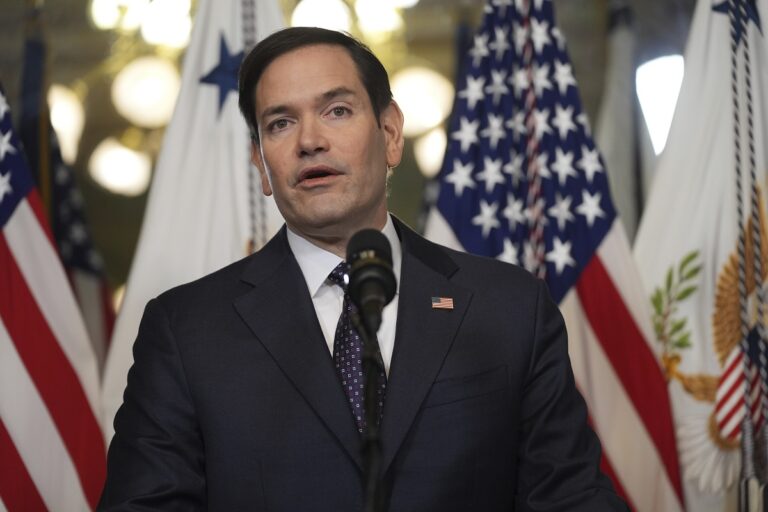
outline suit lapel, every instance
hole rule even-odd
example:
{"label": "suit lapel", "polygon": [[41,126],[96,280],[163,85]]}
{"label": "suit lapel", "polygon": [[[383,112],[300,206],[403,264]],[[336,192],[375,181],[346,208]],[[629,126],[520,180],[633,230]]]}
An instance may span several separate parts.
{"label": "suit lapel", "polygon": [[[395,346],[388,383],[381,430],[382,448],[382,474],[388,469],[398,451],[441,367],[463,318],[472,296],[470,291],[451,282],[449,278],[457,269],[455,263],[440,249],[416,235],[402,224],[396,223],[403,242],[403,259],[401,274]],[[432,308],[431,297],[444,297],[454,299],[454,310]]]}
{"label": "suit lapel", "polygon": [[254,289],[235,300],[235,307],[239,314],[303,397],[337,438],[357,465],[362,469],[361,438],[357,431],[327,348],[303,275],[289,248],[284,228],[259,254],[255,255],[242,279],[254,285]]}

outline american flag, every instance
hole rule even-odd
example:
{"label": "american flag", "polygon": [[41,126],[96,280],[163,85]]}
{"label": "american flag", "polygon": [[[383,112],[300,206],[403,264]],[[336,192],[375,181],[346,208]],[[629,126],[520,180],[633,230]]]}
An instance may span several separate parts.
{"label": "american flag", "polygon": [[591,423],[602,440],[604,451],[602,466],[634,510],[681,510],[683,499],[666,380],[656,359],[645,296],[624,233],[611,200],[603,161],[592,139],[587,118],[583,112],[563,36],[555,24],[551,0],[493,0],[486,4],[484,19],[464,59],[448,135],[449,143],[439,178],[439,195],[427,222],[427,236],[446,245],[520,265],[544,279],[564,315],[569,333],[569,350],[577,382],[589,406]]}
{"label": "american flag", "polygon": [[0,462],[0,510],[18,511],[35,510],[87,510],[95,508],[103,483],[105,468],[105,445],[97,417],[98,405],[98,377],[96,360],[84,325],[56,251],[40,200],[22,152],[20,143],[11,126],[11,116],[5,94],[0,87]]}
{"label": "american flag", "polygon": [[76,180],[74,170],[63,161],[57,138],[51,126],[45,92],[45,45],[40,37],[30,37],[25,44],[25,59],[22,80],[22,107],[20,123],[20,135],[30,167],[47,212],[56,245],[82,313],[101,369],[104,362],[115,319],[111,290],[106,278],[102,258],[94,246],[84,211],[83,198]]}

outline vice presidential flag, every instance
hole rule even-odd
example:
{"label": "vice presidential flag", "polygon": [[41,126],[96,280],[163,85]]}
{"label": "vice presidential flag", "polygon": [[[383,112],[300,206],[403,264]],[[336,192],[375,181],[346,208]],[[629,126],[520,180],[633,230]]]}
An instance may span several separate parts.
{"label": "vice presidential flag", "polygon": [[659,159],[653,186],[637,236],[635,253],[648,294],[646,301],[653,306],[654,343],[662,349],[661,357],[669,380],[686,497],[690,511],[736,510],[740,475],[765,482],[765,443],[759,442],[766,417],[765,328],[765,286],[768,269],[768,243],[765,208],[768,159],[768,45],[765,26],[768,9],[767,0],[700,0],[697,5],[685,54],[684,78],[666,145]]}
{"label": "vice presidential flag", "polygon": [[604,448],[603,466],[634,510],[643,511],[675,511],[684,508],[666,382],[657,359],[645,299],[623,229],[611,201],[604,164],[594,143],[582,108],[561,32],[555,24],[551,0],[493,0],[486,4],[484,20],[465,59],[449,130],[449,144],[441,172],[439,197],[428,221],[427,235],[432,239],[457,248],[522,265],[546,281],[565,318],[569,334],[569,353],[578,385],[587,402],[592,422]]}
{"label": "vice presidential flag", "polygon": [[81,511],[95,509],[105,477],[105,445],[98,418],[98,378],[96,358],[59,257],[19,141],[11,125],[11,116],[4,93],[0,87],[0,510],[16,511],[43,510]]}
{"label": "vice presidential flag", "polygon": [[263,197],[256,169],[251,165],[249,135],[237,106],[237,72],[244,54],[260,39],[283,26],[282,12],[275,0],[200,0],[190,43],[183,62],[181,90],[172,119],[166,131],[162,149],[155,170],[142,228],[126,289],[125,299],[117,320],[105,372],[102,401],[105,411],[105,431],[111,439],[113,416],[121,404],[128,370],[133,361],[131,350],[145,303],[168,288],[190,281],[247,255],[252,247],[258,248],[276,232],[282,221],[272,200]]}

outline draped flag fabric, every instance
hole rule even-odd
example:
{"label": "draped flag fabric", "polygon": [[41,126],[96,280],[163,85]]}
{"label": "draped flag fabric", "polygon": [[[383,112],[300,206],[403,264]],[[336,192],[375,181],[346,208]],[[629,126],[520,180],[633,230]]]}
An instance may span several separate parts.
{"label": "draped flag fabric", "polygon": [[121,403],[128,370],[133,360],[131,351],[143,309],[148,300],[169,288],[197,278],[248,254],[250,247],[259,247],[283,224],[273,201],[263,197],[255,169],[250,163],[249,133],[237,107],[237,72],[244,53],[257,41],[284,25],[282,13],[276,0],[230,0],[226,1],[200,0],[190,44],[185,56],[182,69],[182,84],[173,117],[166,131],[162,149],[156,166],[140,237],[126,288],[125,298],[117,320],[105,371],[102,400],[105,411],[105,434],[111,439],[113,417]]}
{"label": "draped flag fabric", "polygon": [[22,106],[19,132],[31,170],[41,194],[44,206],[49,215],[49,219],[57,249],[65,268],[82,314],[101,370],[104,362],[115,318],[111,291],[107,281],[101,256],[93,244],[83,205],[83,198],[77,183],[74,170],[63,161],[56,135],[51,125],[46,101],[45,58],[45,44],[38,34],[25,42],[25,59],[22,77]]}
{"label": "draped flag fabric", "polygon": [[605,169],[582,111],[563,36],[555,24],[551,0],[491,0],[486,6],[483,22],[466,57],[449,128],[449,143],[440,176],[440,194],[429,218],[426,233],[429,238],[453,247],[521,265],[545,279],[565,318],[569,334],[569,352],[578,385],[587,402],[593,425],[604,447],[603,467],[632,508],[639,511],[681,511],[683,500],[666,382],[654,352],[647,302],[640,287],[640,279],[610,197]]}
{"label": "draped flag fabric", "polygon": [[665,149],[661,155],[634,250],[653,311],[657,346],[662,349],[661,359],[669,381],[686,498],[690,511],[713,511],[736,510],[740,474],[764,480],[765,449],[754,446],[766,418],[765,327],[765,282],[768,269],[768,241],[766,237],[765,192],[768,167],[768,43],[766,36],[767,0],[700,0],[697,4],[685,56],[685,74]]}
{"label": "draped flag fabric", "polygon": [[42,205],[23,155],[20,143],[11,126],[11,115],[4,92],[0,88],[0,509],[12,512],[34,510],[64,510],[78,511],[94,509],[100,494],[105,474],[105,447],[98,417],[98,378],[96,358],[50,232]]}

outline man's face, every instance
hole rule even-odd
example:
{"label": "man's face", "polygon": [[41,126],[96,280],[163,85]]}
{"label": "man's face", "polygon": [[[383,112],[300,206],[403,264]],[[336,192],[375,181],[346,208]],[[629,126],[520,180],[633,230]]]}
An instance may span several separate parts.
{"label": "man's face", "polygon": [[256,114],[260,144],[253,147],[252,158],[260,171],[265,195],[274,194],[277,205],[288,225],[299,234],[311,239],[347,238],[359,229],[366,227],[382,228],[386,220],[386,183],[387,167],[398,165],[402,152],[402,114],[394,101],[381,113],[379,126],[367,93],[352,59],[343,47],[331,45],[314,45],[297,49],[280,56],[267,66],[256,87]]}

